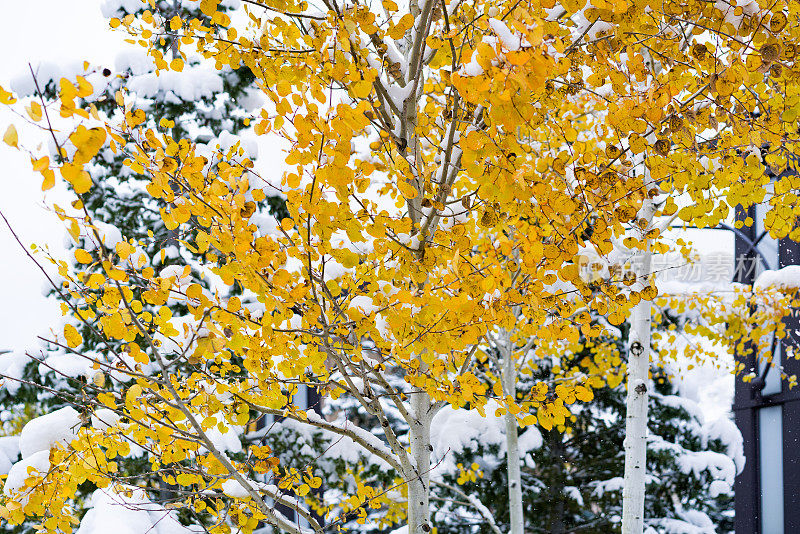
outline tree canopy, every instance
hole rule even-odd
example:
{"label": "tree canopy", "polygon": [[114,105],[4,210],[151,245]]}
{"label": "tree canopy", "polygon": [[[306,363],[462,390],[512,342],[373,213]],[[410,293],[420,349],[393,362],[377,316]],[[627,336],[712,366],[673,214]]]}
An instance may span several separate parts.
{"label": "tree canopy", "polygon": [[[411,0],[408,4],[338,1],[247,0],[237,11],[229,0],[149,1],[149,8],[112,19],[110,25],[145,47],[155,67],[150,86],[182,78],[190,88],[202,81],[188,74],[194,65],[236,73],[261,92],[266,104],[235,120],[258,136],[286,146],[284,161],[258,162],[239,141],[209,150],[174,117],[141,102],[147,87],[82,75],[58,80],[50,101],[39,87],[27,107],[28,118],[52,133],[53,153],[31,151],[33,168],[43,175],[43,190],[63,178],[78,197],[58,211],[78,244],[72,260],[52,258],[60,277],[54,285],[72,319],[55,342],[64,352],[89,361],[95,374],[80,387],[82,413],[68,407],[49,414],[46,431],[33,428],[1,512],[13,524],[38,516],[49,532],[71,531],[71,500],[83,483],[143,501],[118,473],[118,458],[144,448],[154,476],[169,484],[177,502],[199,516],[208,531],[231,529],[220,517],[230,515],[244,532],[264,521],[289,533],[321,532],[320,514],[335,522],[379,508],[388,523],[407,522],[411,534],[431,532],[431,424],[444,407],[514,415],[517,425],[565,430],[575,420],[571,408],[592,401],[595,389],[618,386],[626,372],[616,347],[598,341],[637,312],[648,326],[643,379],[647,381],[651,304],[659,292],[649,269],[620,270],[619,265],[678,248],[664,234],[674,224],[714,227],[736,207],[769,202],[766,224],[774,236],[800,238],[796,225],[798,174],[787,173],[798,138],[798,5],[791,2],[678,2]],[[321,479],[309,470],[284,470],[270,448],[257,443],[227,447],[222,437],[267,415],[283,417],[351,441],[359,454],[392,468],[398,478],[357,483],[355,493],[308,508]],[[140,180],[171,239],[190,253],[165,264],[166,244],[146,235],[108,236],[87,207],[96,186],[91,171],[100,160],[122,162],[113,172]],[[521,394],[477,370],[489,358],[487,342],[500,331],[521,347],[595,346],[591,358],[552,372]],[[357,420],[331,421],[293,401],[302,385],[333,401],[345,394],[380,425],[382,436],[363,430]],[[269,196],[284,200],[272,217],[264,207]],[[114,86],[101,105],[92,101],[105,85]],[[24,147],[12,125],[3,140]],[[198,100],[197,109],[212,112],[228,109]],[[303,521],[290,521],[275,503],[292,509]],[[0,102],[14,106],[15,95],[0,89]],[[88,334],[99,340],[86,351]],[[771,183],[766,168],[781,177]]]}

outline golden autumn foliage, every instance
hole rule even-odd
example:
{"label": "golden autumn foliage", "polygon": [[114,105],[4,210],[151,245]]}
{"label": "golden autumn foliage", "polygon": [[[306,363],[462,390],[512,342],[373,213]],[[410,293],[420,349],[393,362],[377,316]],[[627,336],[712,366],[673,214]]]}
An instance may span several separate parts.
{"label": "golden autumn foliage", "polygon": [[[149,450],[152,469],[181,490],[181,504],[214,518],[232,512],[245,533],[264,520],[292,533],[302,530],[272,510],[273,490],[252,481],[255,475],[273,473],[277,484],[303,497],[320,484],[313,473],[284,472],[269,451],[254,447],[236,459],[215,448],[207,433],[250,424],[265,413],[288,417],[347,436],[398,471],[405,496],[426,486],[427,458],[394,434],[384,412],[388,403],[412,425],[446,405],[482,411],[492,398],[525,425],[568,428],[571,404],[591,402],[594,389],[620,383],[626,373],[616,348],[598,341],[606,331],[594,316],[621,325],[635,304],[659,297],[654,280],[634,280],[608,268],[641,251],[666,252],[673,245],[661,235],[673,222],[715,227],[738,205],[769,202],[767,224],[775,237],[797,237],[799,175],[782,174],[770,189],[765,165],[779,173],[792,165],[798,142],[800,5],[783,0],[735,5],[698,1],[533,0],[529,2],[436,0],[373,4],[325,0],[319,9],[295,0],[248,0],[235,21],[212,0],[200,1],[206,21],[170,16],[155,9],[110,23],[146,47],[159,37],[175,39],[175,57],[150,49],[159,70],[181,72],[192,53],[218,68],[249,69],[268,102],[250,121],[256,135],[286,140],[288,172],[275,178],[236,145],[208,161],[189,140],[173,138],[167,123],[150,130],[135,98],[123,91],[115,96],[123,121],[110,121],[82,100],[93,92],[85,77],[60,81],[58,102],[44,107],[30,102],[27,114],[38,124],[47,115],[74,119],[77,124],[56,158],[31,156],[47,190],[59,174],[79,197],[92,188],[91,162],[104,148],[125,156],[126,168],[147,181],[147,193],[163,202],[162,220],[223,284],[240,288],[250,299],[221,296],[192,281],[192,270],[158,272],[137,253],[142,245],[130,239],[105,247],[80,200],[59,212],[74,236],[95,235],[95,249],[74,251],[75,262],[56,260],[66,312],[86,323],[98,337],[122,343],[123,351],[89,355],[98,374],[85,391],[88,411],[111,410],[122,418],[105,430],[84,426],[71,444],[51,451],[52,472],[29,478],[26,490],[4,501],[0,514],[13,524],[38,516],[46,532],[71,532],[70,499],[84,480],[103,488],[117,482],[115,460],[134,445]],[[483,360],[486,336],[498,329],[509,331],[519,346],[534,338],[541,354],[587,343],[595,356],[523,398],[504,395],[501,383],[485,384],[474,371]],[[325,398],[348,394],[385,425],[386,443],[299,410],[292,398],[301,383],[319,390]],[[385,496],[389,489],[360,485],[358,493],[321,511],[384,508],[390,521],[403,521],[403,506]],[[275,187],[285,196],[289,215],[266,234],[251,221],[257,206]],[[698,333],[740,344],[742,329],[732,323],[725,332],[697,325]],[[82,338],[74,326],[64,328],[64,349],[81,353]],[[413,534],[426,532],[428,518],[408,505]],[[654,223],[638,217],[645,198],[657,203]],[[177,321],[167,302],[186,305],[189,320]],[[302,502],[285,503],[321,530]],[[229,525],[211,519],[209,531],[228,532]],[[3,141],[16,147],[17,131],[11,126]],[[756,342],[764,334],[754,322],[748,340]],[[599,265],[597,277],[584,276],[586,263]],[[13,96],[0,88],[0,103],[14,104]],[[389,375],[403,377],[403,388],[390,384]]]}

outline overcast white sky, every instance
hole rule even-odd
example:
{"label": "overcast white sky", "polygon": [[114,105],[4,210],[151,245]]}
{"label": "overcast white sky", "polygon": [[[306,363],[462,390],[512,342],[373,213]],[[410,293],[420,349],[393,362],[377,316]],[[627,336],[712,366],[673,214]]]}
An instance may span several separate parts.
{"label": "overcast white sky", "polygon": [[[0,20],[0,84],[8,89],[9,80],[27,72],[29,62],[35,66],[40,60],[69,62],[86,59],[96,62],[111,62],[120,46],[121,36],[111,31],[100,13],[101,0],[29,0],[22,2],[2,1],[3,15]],[[13,239],[4,223],[0,226],[0,350],[26,347],[40,333],[59,322],[60,313],[56,304],[42,297],[41,290],[44,279]],[[30,164],[25,155],[0,143],[0,209],[26,244],[33,242],[59,248],[63,244],[63,233],[56,217],[45,209],[45,201],[52,202],[58,198],[58,192],[44,196],[40,189],[40,179],[30,171]],[[20,129],[20,141],[29,146],[36,144],[40,134],[22,126],[22,120],[12,114],[3,106],[0,110],[0,135],[11,121]]]}

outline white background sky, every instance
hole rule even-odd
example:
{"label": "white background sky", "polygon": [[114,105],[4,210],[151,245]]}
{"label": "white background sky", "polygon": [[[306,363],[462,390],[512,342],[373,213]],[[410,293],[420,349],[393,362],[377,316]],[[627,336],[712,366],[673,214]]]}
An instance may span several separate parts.
{"label": "white background sky", "polygon": [[[100,13],[101,0],[29,0],[22,2],[0,1],[3,11],[0,21],[0,85],[8,89],[10,80],[27,72],[29,62],[35,66],[41,60],[70,62],[85,59],[95,62],[112,62],[122,37],[108,29],[107,22]],[[60,313],[56,304],[42,297],[43,277],[12,238],[3,222],[0,226],[0,350],[23,348],[52,325],[59,323]],[[31,172],[28,156],[0,143],[0,209],[26,244],[33,242],[61,249],[64,235],[57,218],[45,209],[45,202],[57,201],[60,193],[52,191],[45,197],[40,190],[41,178]],[[11,121],[19,128],[21,143],[34,147],[41,137],[40,133],[24,126],[24,121],[10,113],[3,105],[0,109],[0,136]]]}

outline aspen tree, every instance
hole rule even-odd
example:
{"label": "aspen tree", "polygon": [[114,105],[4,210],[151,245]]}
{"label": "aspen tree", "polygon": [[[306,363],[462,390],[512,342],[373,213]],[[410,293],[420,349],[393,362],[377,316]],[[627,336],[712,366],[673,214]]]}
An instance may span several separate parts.
{"label": "aspen tree", "polygon": [[[380,458],[400,475],[394,485],[362,486],[323,507],[329,515],[382,507],[388,514],[403,507],[410,534],[430,533],[431,421],[446,406],[482,412],[493,395],[524,424],[551,428],[569,419],[578,386],[590,391],[595,380],[616,380],[616,372],[557,388],[537,387],[527,398],[502,397],[502,383],[482,384],[472,369],[487,333],[515,326],[514,306],[520,305],[528,322],[524,335],[570,343],[603,335],[581,312],[588,308],[618,326],[640,302],[654,300],[657,290],[643,280],[608,276],[594,284],[581,278],[579,268],[584,252],[612,264],[614,251],[665,252],[669,247],[658,227],[638,223],[655,187],[663,199],[652,217],[676,217],[701,227],[717,225],[733,207],[765,200],[764,165],[784,169],[797,141],[795,44],[800,31],[795,4],[729,6],[700,2],[537,2],[383,2],[378,5],[325,0],[319,7],[291,0],[247,2],[234,18],[215,0],[199,1],[202,16],[166,21],[156,9],[110,21],[148,49],[161,75],[177,76],[191,53],[216,68],[249,69],[268,102],[252,122],[255,134],[287,141],[286,171],[278,178],[233,146],[212,163],[190,139],[176,139],[147,126],[147,114],[125,90],[114,95],[119,116],[99,119],[83,101],[94,89],[85,78],[59,80],[59,101],[41,112],[75,120],[61,162],[34,153],[33,165],[49,185],[58,174],[80,196],[93,188],[88,168],[102,149],[124,154],[124,167],[145,180],[148,194],[166,206],[158,215],[223,285],[242,287],[242,295],[226,295],[183,280],[185,272],[136,266],[137,243],[124,238],[111,250],[76,251],[77,269],[54,257],[68,313],[122,349],[86,353],[81,333],[71,325],[55,340],[113,378],[113,389],[100,380],[84,388],[84,421],[103,406],[121,418],[109,428],[81,424],[76,437],[65,433],[17,465],[35,476],[16,482],[1,511],[13,524],[38,516],[49,531],[67,530],[77,484],[122,490],[115,458],[135,446],[150,449],[152,469],[170,471],[185,506],[205,515],[197,520],[207,528],[253,530],[260,520],[295,534],[309,529],[284,517],[273,503],[289,506],[316,532],[322,528],[305,504],[315,473],[283,471],[268,451],[253,444],[230,456],[216,442],[216,432],[247,426],[263,414],[285,417],[352,440],[361,452]],[[301,384],[317,388],[326,396],[349,395],[382,424],[381,439],[350,421],[337,425],[299,409],[292,399]],[[269,189],[268,183],[286,197],[286,215],[266,229],[253,222],[253,202],[263,202]],[[776,188],[770,199],[776,228],[797,237],[792,190]],[[91,217],[63,209],[59,212],[75,237],[92,232]],[[150,40],[153,36],[177,43],[170,62]],[[386,414],[391,410],[407,421],[408,436],[397,435]],[[166,304],[172,298],[185,303],[187,314],[178,320]],[[637,334],[643,339],[647,305],[636,311]],[[6,143],[24,149],[25,141],[9,128]],[[15,96],[2,89],[0,103],[13,104]],[[642,475],[627,496],[642,495]],[[645,160],[648,179],[631,161]],[[402,386],[394,387],[389,376],[402,376]],[[386,497],[397,486],[401,497]]]}

